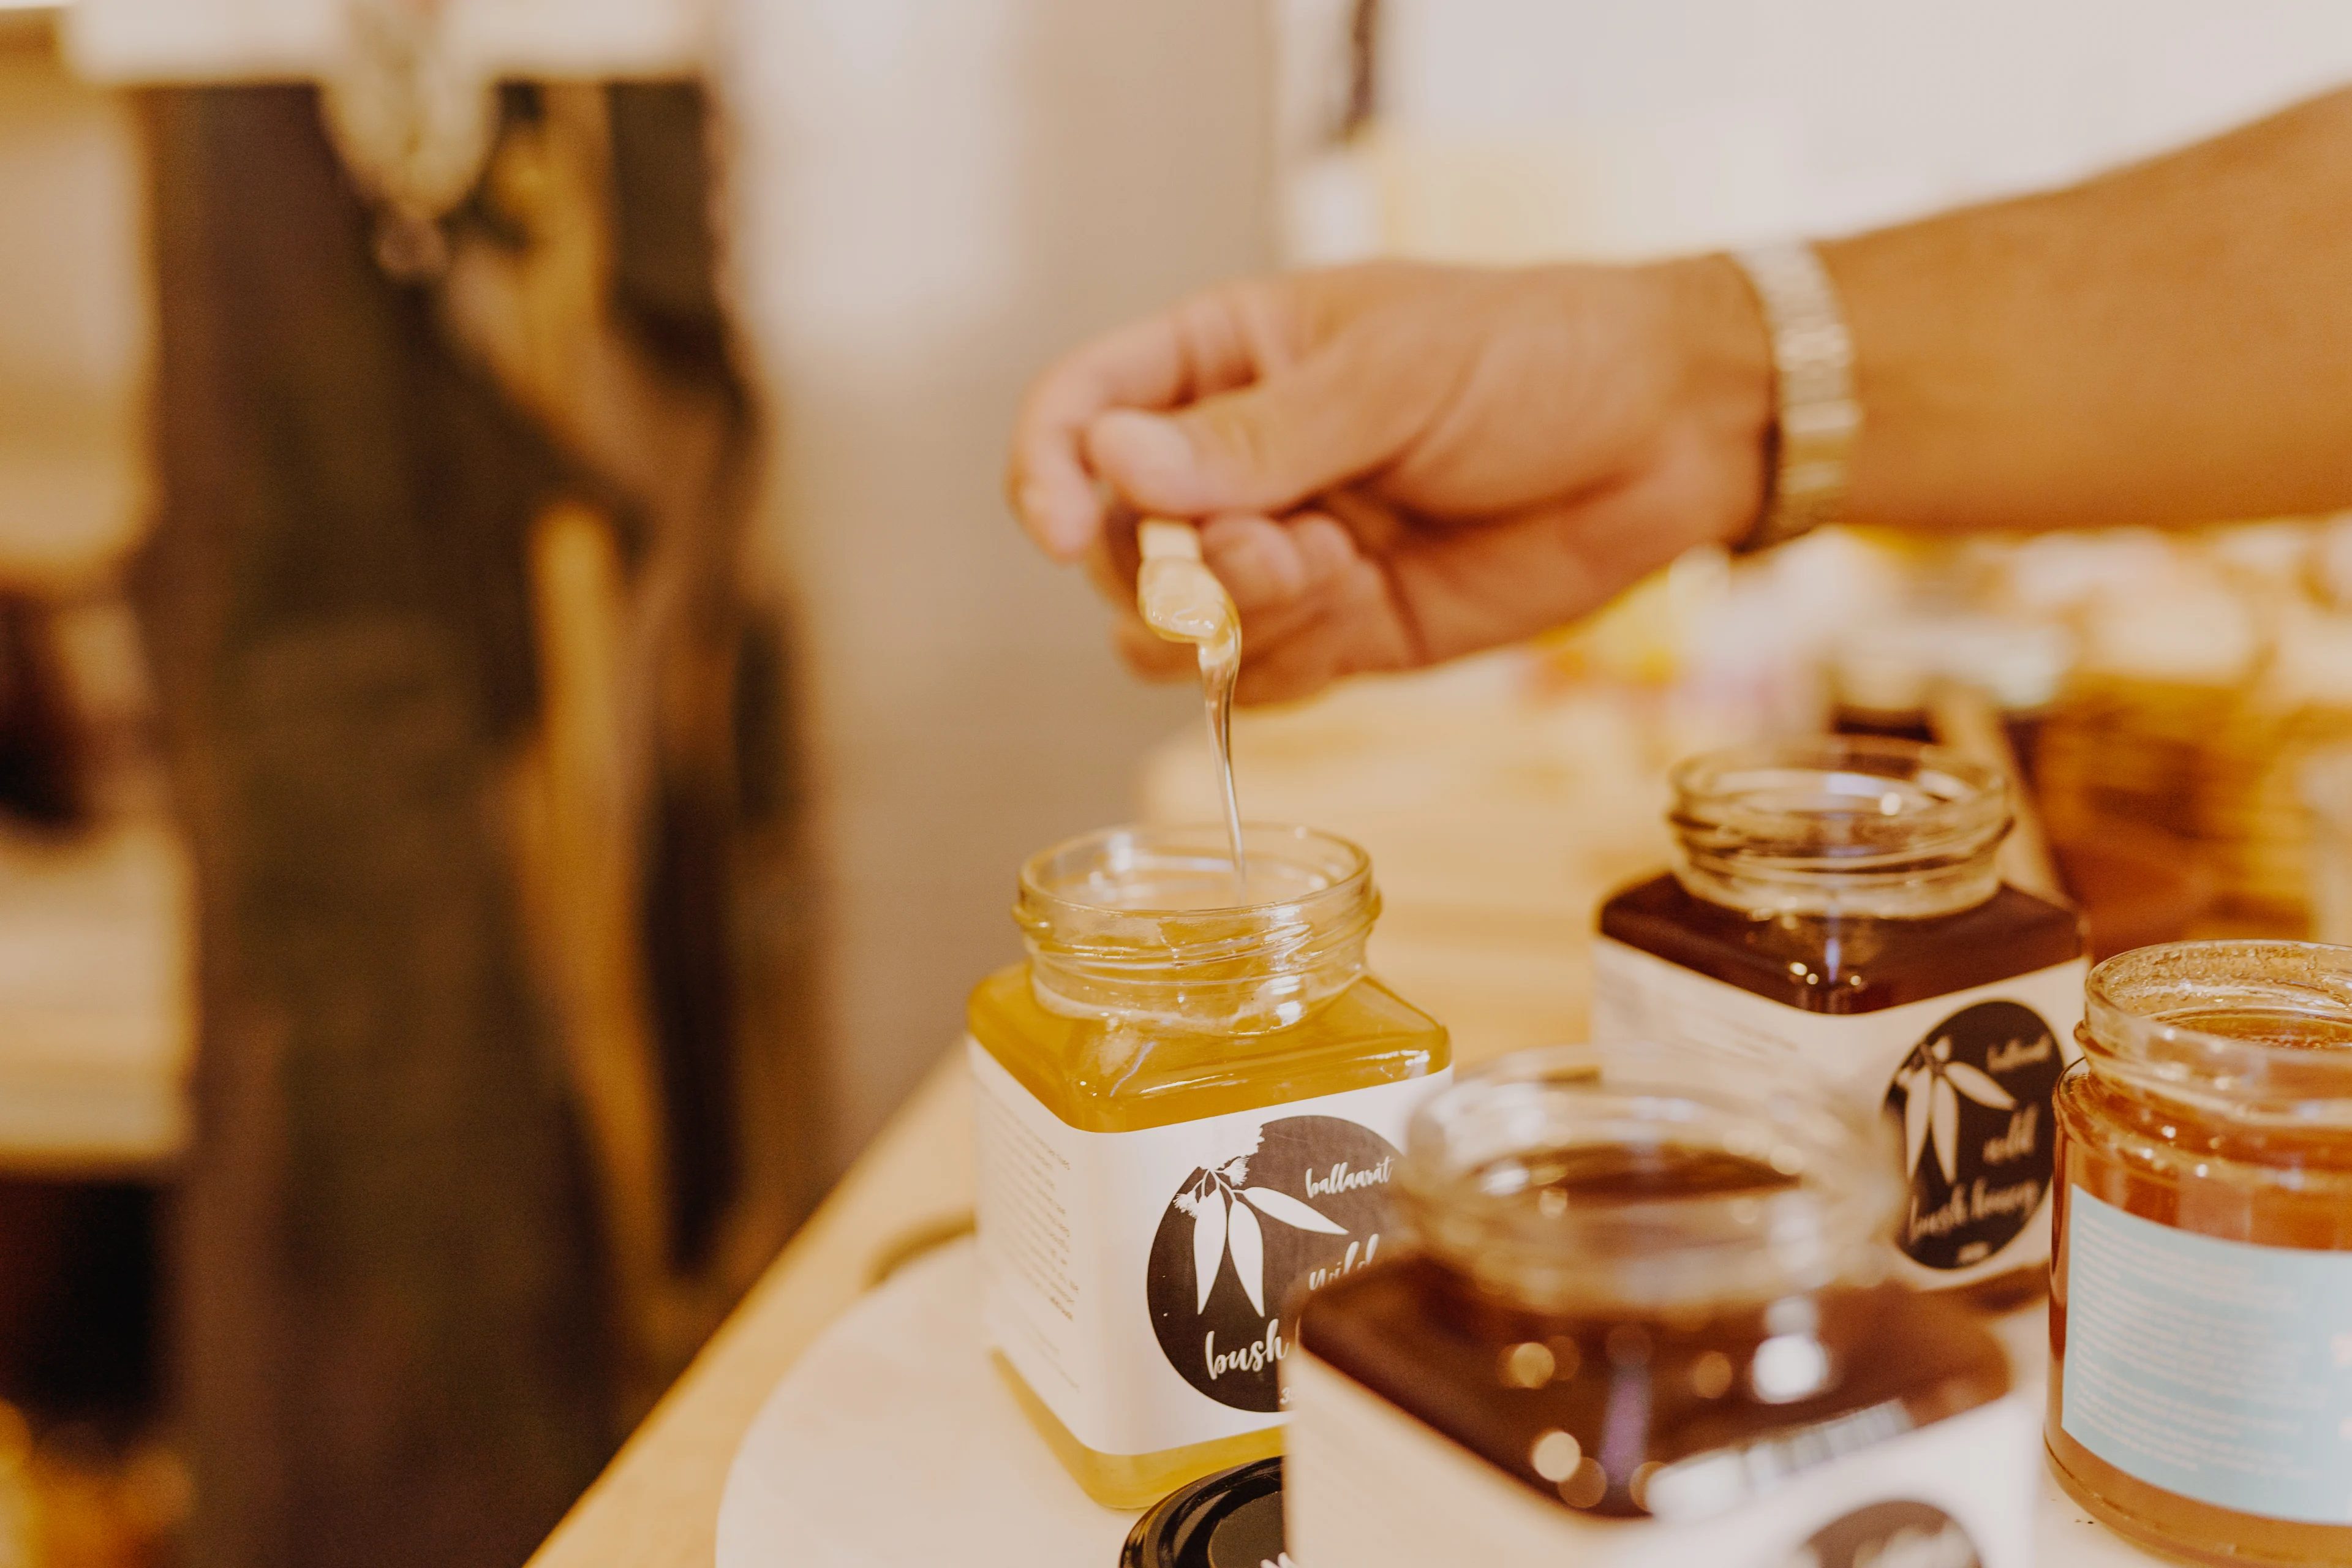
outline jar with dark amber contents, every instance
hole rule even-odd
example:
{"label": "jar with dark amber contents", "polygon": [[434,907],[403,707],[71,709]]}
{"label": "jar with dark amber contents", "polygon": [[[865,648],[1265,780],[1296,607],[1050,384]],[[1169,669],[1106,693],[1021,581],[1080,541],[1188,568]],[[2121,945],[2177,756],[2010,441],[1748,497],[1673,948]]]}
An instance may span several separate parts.
{"label": "jar with dark amber contents", "polygon": [[2084,1058],[2063,1081],[2056,1102],[2061,1159],[2051,1321],[2053,1357],[2046,1438],[2062,1481],[2084,1508],[2126,1535],[2176,1555],[2220,1564],[2352,1563],[2352,949],[2284,942],[2210,942],[2146,947],[2106,961],[2091,973],[2081,1037]]}
{"label": "jar with dark amber contents", "polygon": [[1671,818],[1678,852],[1672,870],[1620,891],[1601,908],[1594,955],[1593,1036],[1761,1048],[1795,1057],[1837,1085],[1856,1108],[1893,1122],[1906,1191],[1895,1226],[1898,1276],[1919,1289],[1966,1289],[1979,1305],[2002,1306],[2039,1294],[2045,1283],[2053,1154],[2049,1100],[2071,1051],[2086,962],[2074,910],[2003,883],[1995,857],[2012,819],[2006,783],[1997,773],[1947,752],[1899,740],[1825,737],[1706,752],[1675,768]]}
{"label": "jar with dark amber contents", "polygon": [[1322,1287],[1301,1309],[1299,1342],[1283,1366],[1292,1418],[1286,1464],[1290,1550],[1299,1562],[1383,1568],[1445,1563],[1783,1568],[1789,1563],[1885,1561],[1897,1541],[1934,1553],[1916,1560],[2003,1567],[2026,1562],[2036,1477],[2033,1401],[2013,1392],[2002,1351],[1963,1304],[1887,1280],[1884,1234],[1898,1191],[1875,1122],[1785,1059],[1659,1047],[1559,1047],[1513,1056],[1438,1094],[1415,1116],[1397,1194],[1407,1251]]}

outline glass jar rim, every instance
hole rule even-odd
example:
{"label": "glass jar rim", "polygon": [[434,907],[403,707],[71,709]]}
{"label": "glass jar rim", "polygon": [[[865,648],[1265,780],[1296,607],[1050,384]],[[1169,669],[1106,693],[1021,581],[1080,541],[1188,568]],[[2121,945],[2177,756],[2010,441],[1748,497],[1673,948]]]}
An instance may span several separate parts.
{"label": "glass jar rim", "polygon": [[[1890,1130],[1801,1061],[1780,1053],[1632,1041],[1519,1050],[1464,1076],[1423,1103],[1411,1127],[1397,1187],[1408,1224],[1419,1243],[1489,1289],[1544,1310],[1612,1307],[1656,1310],[1705,1302],[1763,1301],[1875,1273],[1899,1196]],[[1768,1166],[1792,1184],[1770,1192],[1616,1196],[1549,1205],[1493,1184],[1487,1173],[1511,1156],[1643,1142],[1710,1148]]]}
{"label": "glass jar rim", "polygon": [[1352,984],[1362,972],[1364,945],[1381,908],[1367,852],[1350,841],[1312,827],[1246,823],[1243,831],[1249,872],[1241,900],[1222,893],[1233,874],[1230,843],[1224,823],[1137,825],[1097,830],[1042,851],[1023,865],[1014,913],[1030,956],[1033,992],[1048,1011],[1252,1034],[1290,1026]]}
{"label": "glass jar rim", "polygon": [[[1314,872],[1318,882],[1291,899],[1240,900],[1226,905],[1185,904],[1159,906],[1125,900],[1071,897],[1069,872],[1093,867],[1122,870],[1145,863],[1151,854],[1181,855],[1196,866],[1231,867],[1228,828],[1223,821],[1192,823],[1118,825],[1077,835],[1033,854],[1020,867],[1019,884],[1023,896],[1107,914],[1169,915],[1231,912],[1345,893],[1351,886],[1370,880],[1370,858],[1359,845],[1336,834],[1298,825],[1251,822],[1243,824],[1244,854],[1254,864],[1261,856]],[[1087,871],[1087,880],[1099,882],[1094,871]]]}
{"label": "glass jar rim", "polygon": [[1674,799],[1667,816],[1678,846],[1675,876],[1696,897],[1742,909],[1900,917],[1942,913],[1983,902],[2000,885],[1995,852],[2012,822],[2008,781],[2000,771],[1938,747],[1886,737],[1822,736],[1755,742],[1701,753],[1679,763],[1668,774]]}
{"label": "glass jar rim", "polygon": [[[2263,938],[2173,942],[2138,948],[2103,961],[2088,975],[2080,1036],[2090,1072],[2143,1093],[2238,1121],[2352,1128],[2352,947]],[[2347,1043],[2338,1047],[2229,1034],[2198,1026],[2196,1019],[2231,1010],[2303,1016],[2341,1025]]]}
{"label": "glass jar rim", "polygon": [[1126,825],[1080,835],[1033,855],[1021,867],[1016,917],[1029,941],[1078,956],[1148,955],[1159,966],[1233,957],[1237,946],[1279,942],[1286,932],[1327,924],[1373,898],[1370,857],[1359,846],[1336,835],[1295,825],[1246,823],[1242,846],[1255,877],[1279,869],[1283,876],[1271,888],[1278,896],[1219,902],[1139,900],[1113,892],[1110,879],[1153,867],[1205,883],[1230,874],[1231,852],[1223,823]]}
{"label": "glass jar rim", "polygon": [[[1885,840],[1899,835],[1907,839],[1998,839],[2011,815],[2007,781],[1998,770],[1943,748],[1894,737],[1820,736],[1755,742],[1698,753],[1674,765],[1668,777],[1675,797],[1669,820],[1678,829],[1738,832],[1762,854],[1788,846],[1808,858],[1845,864],[1886,852]],[[1922,806],[1899,799],[1894,810],[1866,813],[1796,805],[1756,804],[1755,795],[1774,782],[1791,774],[1824,775],[1832,780],[1881,780],[1916,784],[1927,789],[1934,803]],[[1832,822],[1847,825],[1850,833],[1838,843],[1809,848],[1814,829]],[[1887,798],[1885,792],[1852,787],[1831,792],[1851,799]]]}

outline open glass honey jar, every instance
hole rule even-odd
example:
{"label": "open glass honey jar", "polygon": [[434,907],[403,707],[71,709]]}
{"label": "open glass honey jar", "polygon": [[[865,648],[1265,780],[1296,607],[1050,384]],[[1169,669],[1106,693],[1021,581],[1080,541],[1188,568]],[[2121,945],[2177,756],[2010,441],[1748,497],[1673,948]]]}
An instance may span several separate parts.
{"label": "open glass honey jar", "polygon": [[2011,1305],[2044,1289],[2053,1159],[2049,1099],[2069,1058],[2086,965],[2079,921],[2072,910],[2002,883],[1995,856],[2012,821],[2007,784],[1998,773],[1948,752],[1902,740],[1829,737],[1735,748],[1692,758],[1675,769],[1670,819],[1678,852],[1672,871],[1621,890],[1601,907],[1594,954],[1594,1037],[1676,1040],[1778,1052],[1811,1066],[1865,1111],[1894,1122],[1906,1192],[1894,1228],[1901,1278],[1920,1289],[1965,1290],[1981,1306]]}
{"label": "open glass honey jar", "polygon": [[1089,1494],[1111,1507],[1143,1508],[1188,1480],[1279,1451],[1282,1408],[1277,1367],[1297,1337],[1289,1314],[1298,1293],[1367,1264],[1384,1246],[1388,1194],[1411,1110],[1450,1068],[1446,1031],[1365,972],[1364,948],[1380,908],[1368,856],[1353,843],[1307,829],[1251,825],[1243,830],[1247,876],[1238,876],[1225,825],[1112,828],[1043,851],[1023,867],[1015,911],[1030,957],[981,983],[968,1006],[979,1118],[978,1239],[983,1315],[992,1349],[1028,1416]]}
{"label": "open glass honey jar", "polygon": [[2084,1507],[2125,1534],[2175,1555],[2217,1563],[2308,1564],[2352,1563],[2352,949],[2297,942],[2236,941],[2166,944],[2119,954],[2091,972],[2082,1031],[2083,1060],[2063,1081],[2057,1097],[2060,1172],[2051,1320],[2053,1360],[2046,1437],[2061,1479]]}
{"label": "open glass honey jar", "polygon": [[1415,1119],[1398,1192],[1407,1249],[1318,1289],[1302,1307],[1299,1345],[1283,1365],[1292,1407],[1285,1485],[1291,1552],[1300,1562],[1368,1568],[1468,1562],[1500,1568],[1572,1563],[1597,1568],[1922,1562],[2010,1568],[2026,1562],[2037,1476],[2033,1401],[2012,1391],[2006,1357],[1972,1310],[1888,1280],[1885,1236],[1899,1190],[1874,1118],[1780,1056],[1614,1044],[1528,1051],[1504,1059],[1434,1097]]}

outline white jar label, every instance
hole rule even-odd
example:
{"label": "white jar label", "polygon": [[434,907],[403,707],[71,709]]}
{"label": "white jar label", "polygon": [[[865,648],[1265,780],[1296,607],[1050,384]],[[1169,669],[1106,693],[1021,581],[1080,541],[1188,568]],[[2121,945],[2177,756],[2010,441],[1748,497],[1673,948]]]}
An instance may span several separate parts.
{"label": "white jar label", "polygon": [[2338,1525],[2352,1523],[2352,1252],[2282,1248],[2197,1234],[2132,1215],[2074,1186],[2067,1196],[2067,1294],[2060,1425],[2083,1447],[2126,1474],[2180,1497],[2265,1518]]}
{"label": "white jar label", "polygon": [[2046,1262],[2049,1253],[2048,1210],[2055,1159],[2051,1098],[2065,1065],[2074,1059],[2088,962],[2078,959],[1991,984],[1873,1012],[1834,1015],[1796,1009],[1602,936],[1595,940],[1592,1036],[1597,1040],[1682,1042],[1748,1051],[1792,1050],[1874,1113],[1884,1111],[1899,1130],[1908,1195],[1896,1227],[1900,1276],[1917,1289],[1947,1289]]}
{"label": "white jar label", "polygon": [[[2027,1568],[2039,1475],[2038,1415],[2032,1398],[2017,1391],[1974,1410],[1846,1452],[1801,1428],[1750,1448],[1685,1462],[1692,1472],[1672,1515],[1655,1489],[1672,1468],[1651,1482],[1655,1518],[1635,1521],[1592,1518],[1547,1498],[1303,1351],[1285,1363],[1293,1416],[1284,1442],[1287,1551],[1301,1568],[1423,1568],[1434,1563],[1473,1563],[1490,1568],[1881,1568],[1914,1563],[1941,1568]],[[1704,1466],[1737,1482],[1721,1486]]]}
{"label": "white jar label", "polygon": [[967,1040],[978,1105],[978,1248],[983,1319],[990,1342],[1076,1439],[1100,1454],[1140,1455],[1243,1435],[1283,1419],[1278,1366],[1295,1341],[1294,1295],[1369,1263],[1380,1251],[1406,1122],[1421,1100],[1450,1079],[1450,1072],[1129,1132],[1087,1132],[1060,1121],[976,1041]]}

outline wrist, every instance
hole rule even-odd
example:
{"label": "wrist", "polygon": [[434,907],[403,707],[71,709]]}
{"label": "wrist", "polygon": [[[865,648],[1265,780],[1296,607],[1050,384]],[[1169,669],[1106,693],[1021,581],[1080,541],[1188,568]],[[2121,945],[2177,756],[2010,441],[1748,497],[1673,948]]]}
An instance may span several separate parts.
{"label": "wrist", "polygon": [[1759,517],[1769,493],[1777,390],[1771,335],[1754,290],[1730,258],[1718,254],[1675,259],[1651,268],[1667,299],[1666,322],[1673,356],[1680,368],[1677,403],[1693,433],[1718,467],[1722,503],[1706,521],[1706,542],[1728,545],[1747,536]]}

